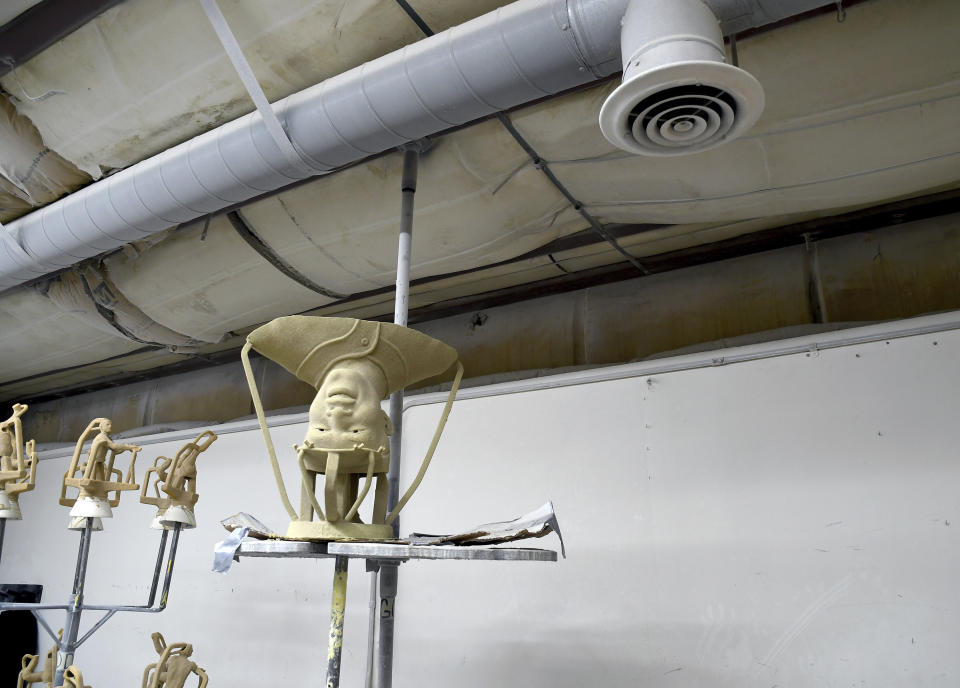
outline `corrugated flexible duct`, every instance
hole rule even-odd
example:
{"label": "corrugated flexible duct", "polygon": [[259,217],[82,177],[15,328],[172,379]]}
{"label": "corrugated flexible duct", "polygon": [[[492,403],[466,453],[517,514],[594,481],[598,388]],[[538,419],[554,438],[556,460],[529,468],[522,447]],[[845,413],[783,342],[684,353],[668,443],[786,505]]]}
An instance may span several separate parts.
{"label": "corrugated flexible duct", "polygon": [[[645,0],[521,0],[348,71],[273,104],[303,162],[318,175],[397,146],[609,75],[620,70],[620,22],[629,3],[644,4]],[[256,111],[172,148],[0,228],[0,289],[7,289],[156,232],[277,189],[308,176],[281,153]],[[707,0],[723,26],[734,25],[737,30],[760,25],[826,4],[823,0]]]}

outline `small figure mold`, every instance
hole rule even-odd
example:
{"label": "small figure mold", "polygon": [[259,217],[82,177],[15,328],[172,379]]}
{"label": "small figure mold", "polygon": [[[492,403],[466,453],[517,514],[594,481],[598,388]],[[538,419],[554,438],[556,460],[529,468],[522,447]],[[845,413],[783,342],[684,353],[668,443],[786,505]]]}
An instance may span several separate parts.
{"label": "small figure mold", "polygon": [[192,674],[198,677],[198,688],[206,688],[208,681],[208,677],[205,671],[190,659],[193,652],[192,644],[180,642],[167,645],[163,635],[156,631],[151,637],[159,657],[158,661],[150,664],[144,670],[141,688],[183,688]]}
{"label": "small figure mold", "polygon": [[198,501],[197,484],[197,459],[218,437],[212,431],[206,430],[179,449],[173,458],[161,456],[156,458],[153,465],[146,471],[139,502],[156,506],[158,511],[151,524],[152,529],[171,529],[175,523],[180,523],[184,529],[197,527],[193,508]]}
{"label": "small figure mold", "polygon": [[[135,462],[141,446],[114,442],[111,437],[112,421],[106,418],[96,418],[90,422],[77,441],[70,465],[62,481],[59,503],[64,506],[70,506],[71,528],[82,527],[84,518],[112,518],[112,508],[118,506],[122,492],[140,489],[135,478]],[[126,473],[116,466],[117,456],[130,451],[131,457]],[[84,444],[93,436],[86,461],[80,462]],[[75,488],[79,491],[77,497],[67,497],[67,488]]]}

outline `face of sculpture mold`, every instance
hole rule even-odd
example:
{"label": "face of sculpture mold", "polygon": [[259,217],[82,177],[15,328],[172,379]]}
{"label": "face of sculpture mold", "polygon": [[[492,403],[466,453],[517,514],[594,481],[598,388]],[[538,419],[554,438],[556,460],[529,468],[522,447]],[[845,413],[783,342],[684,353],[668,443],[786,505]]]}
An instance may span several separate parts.
{"label": "face of sculpture mold", "polygon": [[112,421],[108,419],[103,419],[100,424],[100,430],[104,433],[109,434],[112,430]]}
{"label": "face of sculpture mold", "polygon": [[386,395],[386,380],[378,366],[366,359],[355,359],[341,362],[327,373],[309,410],[309,427],[305,440],[318,448],[330,450],[352,450],[356,445],[375,450],[388,446],[389,422],[379,403]]}

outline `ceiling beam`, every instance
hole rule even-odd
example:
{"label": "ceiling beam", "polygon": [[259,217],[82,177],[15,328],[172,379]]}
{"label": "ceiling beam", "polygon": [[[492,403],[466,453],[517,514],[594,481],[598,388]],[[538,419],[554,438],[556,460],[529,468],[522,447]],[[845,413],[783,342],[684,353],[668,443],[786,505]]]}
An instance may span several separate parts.
{"label": "ceiling beam", "polygon": [[119,4],[122,0],[43,0],[0,27],[0,77],[6,74],[115,5]]}

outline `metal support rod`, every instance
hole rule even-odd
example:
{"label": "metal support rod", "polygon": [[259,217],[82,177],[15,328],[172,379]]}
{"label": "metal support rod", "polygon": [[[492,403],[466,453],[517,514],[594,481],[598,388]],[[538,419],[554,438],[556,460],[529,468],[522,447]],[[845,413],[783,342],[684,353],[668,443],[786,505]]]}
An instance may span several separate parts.
{"label": "metal support rod", "polygon": [[[173,528],[174,534],[167,559],[166,572],[161,597],[161,605],[153,607],[158,586],[160,573],[163,568],[162,563],[168,537],[168,531],[164,530],[162,535],[147,605],[81,605],[81,609],[85,611],[106,611],[113,612],[122,611],[155,613],[163,611],[166,607],[182,524],[176,523]],[[0,603],[0,611],[19,609],[28,610],[35,613],[38,619],[40,618],[35,612],[42,610],[68,610],[72,609],[73,599],[67,604],[7,603]]]}
{"label": "metal support rod", "polygon": [[394,323],[406,326],[408,313],[414,203],[417,183],[420,144],[411,144],[403,149],[403,166],[401,184],[401,224],[399,238]]}
{"label": "metal support rod", "polygon": [[[87,518],[82,532],[71,600],[65,605],[44,605],[28,603],[0,603],[0,609],[29,609],[45,630],[58,644],[57,664],[54,685],[62,685],[65,669],[73,664],[75,651],[119,611],[157,613],[163,611],[167,604],[182,524],[176,523],[173,528],[160,602],[157,607],[153,607],[169,533],[165,529],[162,534],[147,604],[141,606],[83,605],[83,596],[92,532],[92,518]],[[42,609],[66,609],[65,635],[59,638],[38,612]],[[105,611],[104,615],[81,637],[77,639],[82,611]]]}
{"label": "metal support rod", "polygon": [[118,610],[110,610],[103,615],[77,642],[75,647],[79,647],[111,618]]}
{"label": "metal support rod", "polygon": [[348,557],[338,555],[335,560],[335,568],[331,603],[330,626],[328,646],[328,660],[326,682],[327,688],[339,688],[340,676],[345,609],[348,574]]}
{"label": "metal support rod", "polygon": [[55,643],[59,643],[59,639],[56,633],[52,629],[44,618],[40,614],[38,610],[30,609],[31,613],[44,629]]}
{"label": "metal support rod", "polygon": [[394,640],[394,609],[398,579],[398,564],[383,562],[380,577],[380,594],[379,621],[380,627],[378,652],[378,688],[387,688],[392,685],[393,648]]}
{"label": "metal support rod", "polygon": [[65,633],[58,645],[57,662],[55,676],[53,685],[58,686],[63,684],[64,672],[69,665],[73,664],[82,610],[83,596],[93,522],[93,518],[87,517],[82,532],[81,536],[71,600],[66,613]]}
{"label": "metal support rod", "polygon": [[0,560],[2,560],[2,556],[3,546],[5,534],[5,530],[7,519],[3,517],[0,521]]}
{"label": "metal support rod", "polygon": [[828,314],[819,258],[818,242],[812,240],[809,233],[805,233],[803,237],[805,242],[806,262],[806,267],[808,275],[808,290],[812,320],[816,323],[823,323],[828,322]]}
{"label": "metal support rod", "polygon": [[70,608],[70,604],[50,604],[24,603],[0,603],[0,611],[21,610],[27,610],[31,611],[42,610],[66,610]]}
{"label": "metal support rod", "polygon": [[[394,323],[406,326],[408,319],[411,255],[414,205],[417,182],[419,156],[421,148],[418,143],[403,147],[403,168],[401,188],[401,224],[398,242],[398,255]],[[380,624],[378,656],[378,684],[380,688],[392,688],[393,647],[393,612],[397,587],[397,566],[383,567],[380,577]],[[389,485],[387,511],[391,512],[399,500],[399,479],[401,459],[403,393],[401,389],[390,396],[390,418],[394,429],[390,439],[390,464],[388,474]],[[398,518],[393,524],[395,537],[399,532],[400,522]]]}
{"label": "metal support rod", "polygon": [[[417,180],[419,155],[419,146],[411,145],[403,149],[403,168],[401,186],[401,224],[399,232],[394,321],[397,325],[406,326],[408,321],[410,276],[414,204]],[[399,497],[399,478],[401,455],[402,417],[403,393],[401,389],[390,396],[390,419],[393,426],[393,433],[390,438],[390,463],[388,471],[389,486],[387,512],[391,511],[397,504]],[[399,533],[399,519],[394,524],[394,535]]]}
{"label": "metal support rod", "polygon": [[[378,586],[379,570],[379,566],[375,565],[370,572],[370,582],[368,610],[368,635],[365,678],[365,688],[373,688],[374,672],[374,657],[377,625],[376,621],[377,617]],[[368,568],[371,563],[368,559]]]}
{"label": "metal support rod", "polygon": [[164,529],[161,532],[161,538],[156,561],[154,573],[148,598],[147,607],[152,606],[155,599],[161,569],[168,536],[168,530]]}
{"label": "metal support rod", "polygon": [[160,603],[156,608],[149,605],[131,605],[127,606],[105,605],[84,605],[83,610],[157,613],[163,611],[167,605],[169,592],[182,524],[176,523],[173,528],[173,533],[165,573]]}
{"label": "metal support rod", "polygon": [[174,526],[169,557],[168,557],[160,603],[158,611],[164,609],[167,604],[170,585],[172,578],[179,538],[183,524],[177,522]]}

